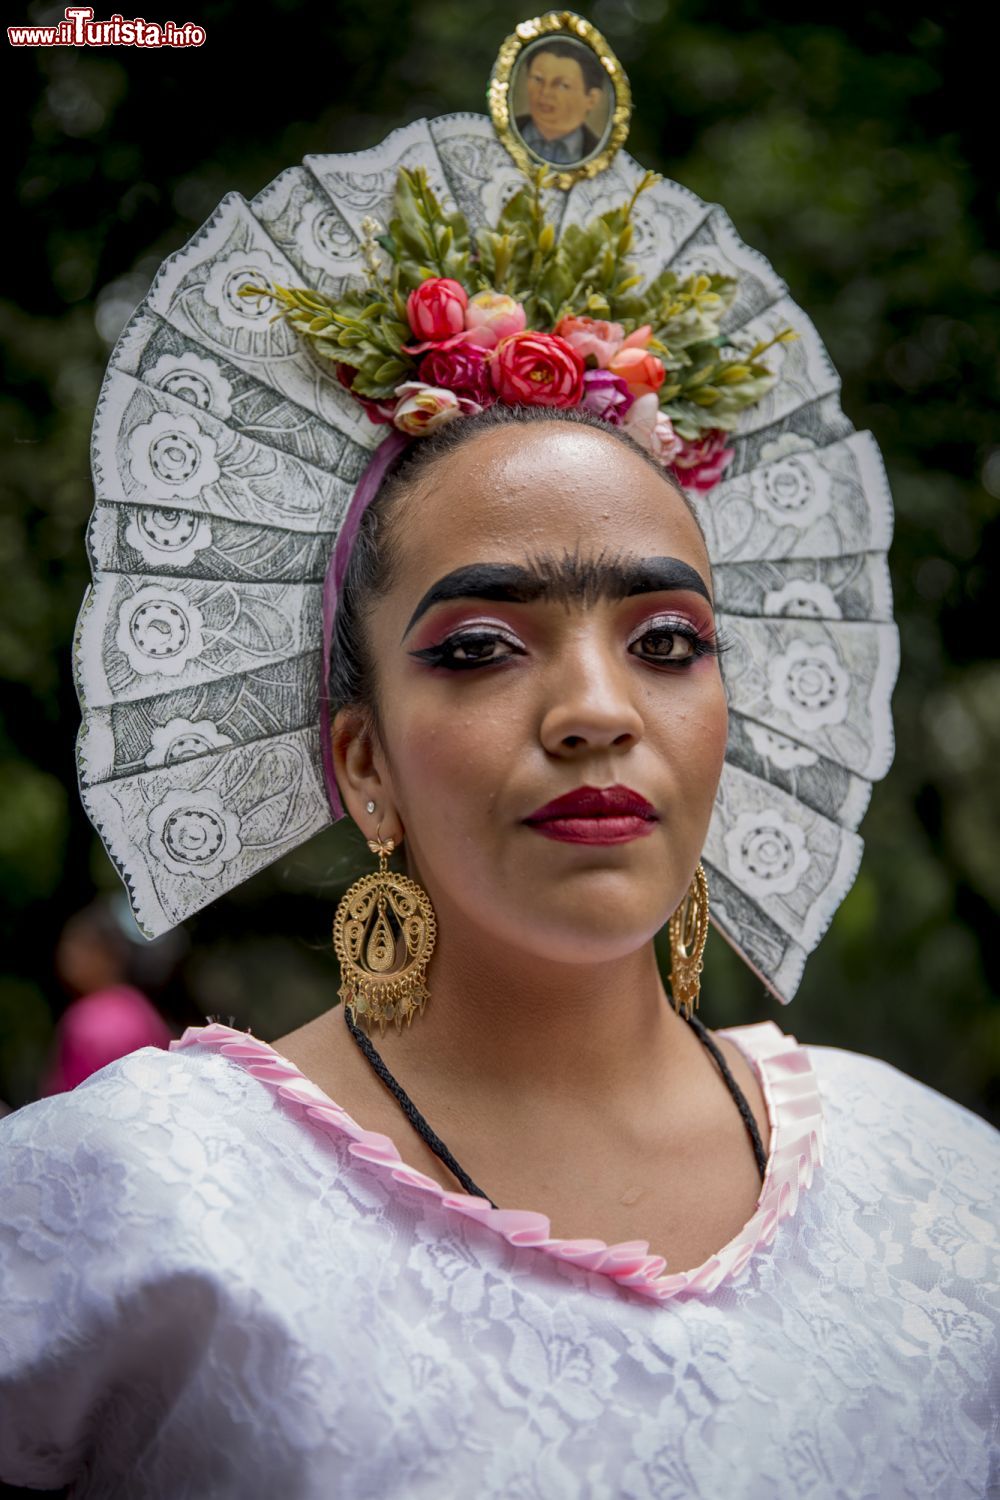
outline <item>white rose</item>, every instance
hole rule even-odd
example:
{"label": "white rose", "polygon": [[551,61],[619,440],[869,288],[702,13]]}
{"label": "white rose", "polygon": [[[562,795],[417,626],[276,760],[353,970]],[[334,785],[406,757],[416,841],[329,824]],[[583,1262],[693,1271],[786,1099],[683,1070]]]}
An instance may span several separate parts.
{"label": "white rose", "polygon": [[394,411],[393,420],[396,427],[411,436],[427,435],[460,415],[463,411],[459,398],[453,391],[410,380],[397,388],[398,403]]}

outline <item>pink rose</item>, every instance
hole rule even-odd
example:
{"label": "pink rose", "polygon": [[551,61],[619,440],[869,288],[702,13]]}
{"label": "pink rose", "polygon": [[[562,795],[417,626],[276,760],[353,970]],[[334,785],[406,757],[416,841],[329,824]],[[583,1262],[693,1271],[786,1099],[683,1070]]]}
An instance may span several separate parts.
{"label": "pink rose", "polygon": [[442,387],[470,399],[483,407],[493,403],[496,398],[491,385],[488,368],[488,355],[484,349],[472,343],[449,340],[446,344],[438,345],[425,355],[419,367],[420,380],[434,387]]}
{"label": "pink rose", "polygon": [[578,405],[583,392],[584,365],[581,356],[561,337],[543,333],[523,332],[508,337],[498,345],[490,366],[491,380],[500,400],[510,405],[523,404],[563,408]]}
{"label": "pink rose", "polygon": [[588,411],[612,425],[620,426],[635,400],[621,377],[603,369],[585,370],[583,395],[580,404],[581,409]]}
{"label": "pink rose", "polygon": [[488,290],[476,294],[469,300],[465,313],[465,328],[468,341],[486,348],[494,348],[501,339],[511,336],[524,330],[526,318],[523,306],[511,297]]}
{"label": "pink rose", "polygon": [[427,435],[462,414],[463,407],[459,397],[450,390],[433,387],[419,381],[410,381],[399,386],[397,390],[398,401],[393,418],[396,427],[411,436]]}
{"label": "pink rose", "polygon": [[605,368],[624,341],[624,328],[619,324],[583,316],[579,317],[563,317],[555,328],[555,334],[565,339],[584,360],[593,356],[599,368]]}
{"label": "pink rose", "polygon": [[633,395],[638,396],[656,392],[664,382],[666,371],[661,360],[641,347],[623,345],[610,361],[608,368],[623,378]]}
{"label": "pink rose", "polygon": [[624,430],[638,443],[648,451],[665,467],[670,467],[682,445],[669,417],[661,411],[655,394],[647,393],[635,400],[624,420]]}
{"label": "pink rose", "polygon": [[718,429],[709,429],[696,441],[682,440],[678,452],[672,462],[673,473],[683,488],[705,494],[718,483],[735,454],[735,450],[725,447],[727,434]]}
{"label": "pink rose", "polygon": [[670,466],[682,446],[682,441],[677,435],[669,417],[661,411],[657,416],[650,442],[650,450],[655,458],[666,467]]}
{"label": "pink rose", "polygon": [[419,340],[438,341],[450,338],[463,330],[468,296],[461,284],[451,278],[428,278],[412,291],[407,300],[407,318],[414,334]]}

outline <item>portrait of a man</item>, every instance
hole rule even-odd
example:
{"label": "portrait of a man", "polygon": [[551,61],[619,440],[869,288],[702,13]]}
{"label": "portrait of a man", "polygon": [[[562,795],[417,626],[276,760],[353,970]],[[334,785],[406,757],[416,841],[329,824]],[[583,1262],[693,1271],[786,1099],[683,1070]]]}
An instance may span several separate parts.
{"label": "portrait of a man", "polygon": [[601,144],[612,109],[612,89],[598,57],[585,44],[569,38],[556,37],[542,41],[526,52],[519,62],[513,81],[514,123],[524,143],[533,154],[554,165],[576,166],[591,157]]}

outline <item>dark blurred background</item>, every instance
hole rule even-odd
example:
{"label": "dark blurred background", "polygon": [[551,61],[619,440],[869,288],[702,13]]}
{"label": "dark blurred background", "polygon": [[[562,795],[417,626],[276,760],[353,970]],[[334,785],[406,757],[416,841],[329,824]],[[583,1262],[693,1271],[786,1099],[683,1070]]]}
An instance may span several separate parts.
{"label": "dark blurred background", "polygon": [[[717,937],[710,941],[701,1013],[711,1027],[771,1017],[799,1038],[877,1055],[994,1120],[1000,1120],[1000,946],[991,943],[1000,888],[1000,670],[993,654],[1000,441],[995,414],[1000,278],[996,231],[995,59],[970,8],[814,3],[807,22],[799,0],[596,0],[582,11],[603,31],[630,74],[636,110],[628,149],[639,159],[727,208],[743,238],[766,254],[816,323],[843,377],[843,406],[857,427],[873,429],[888,464],[898,515],[892,567],[904,658],[894,706],[899,752],[862,828],[868,846],[862,870],[787,1012],[773,1001]],[[87,438],[109,348],[164,257],[186,241],[230,188],[251,196],[304,153],[367,148],[407,119],[453,110],[485,111],[485,87],[497,47],[529,7],[453,0],[370,0],[365,5],[288,0],[265,7],[195,1],[184,13],[141,10],[148,19],[200,22],[208,38],[200,50],[6,50],[6,157],[12,169],[0,333],[3,344],[0,659],[7,684],[0,728],[0,890],[3,902],[0,995],[0,1098],[16,1106],[36,1096],[68,993],[54,957],[68,918],[118,881],[77,801],[72,745],[79,719],[68,659],[75,616],[89,577],[82,539],[92,503]],[[337,999],[329,930],[339,893],[371,861],[357,834],[331,831],[187,924],[190,943],[159,1002],[175,1032],[211,1013],[269,1040],[299,1024]],[[58,19],[61,9],[15,2],[7,22]]]}

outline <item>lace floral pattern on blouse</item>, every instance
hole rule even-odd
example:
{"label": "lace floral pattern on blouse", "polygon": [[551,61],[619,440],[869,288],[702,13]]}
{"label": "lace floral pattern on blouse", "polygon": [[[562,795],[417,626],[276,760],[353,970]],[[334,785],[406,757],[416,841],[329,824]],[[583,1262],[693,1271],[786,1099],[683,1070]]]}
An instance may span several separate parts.
{"label": "lace floral pattern on blouse", "polygon": [[412,1181],[393,1164],[351,1151],[360,1138],[312,1118],[316,1098],[278,1095],[288,1068],[265,1080],[222,1051],[196,1044],[167,1053],[147,1048],[108,1066],[71,1093],[33,1103],[0,1122],[0,1480],[46,1489],[70,1484],[77,1500],[440,1500],[468,1494],[491,1500],[981,1500],[997,1491],[1000,1138],[984,1121],[882,1062],[827,1047],[804,1048],[823,1111],[824,1164],[771,1239],[715,1285],[655,1300],[618,1277],[521,1244]]}

